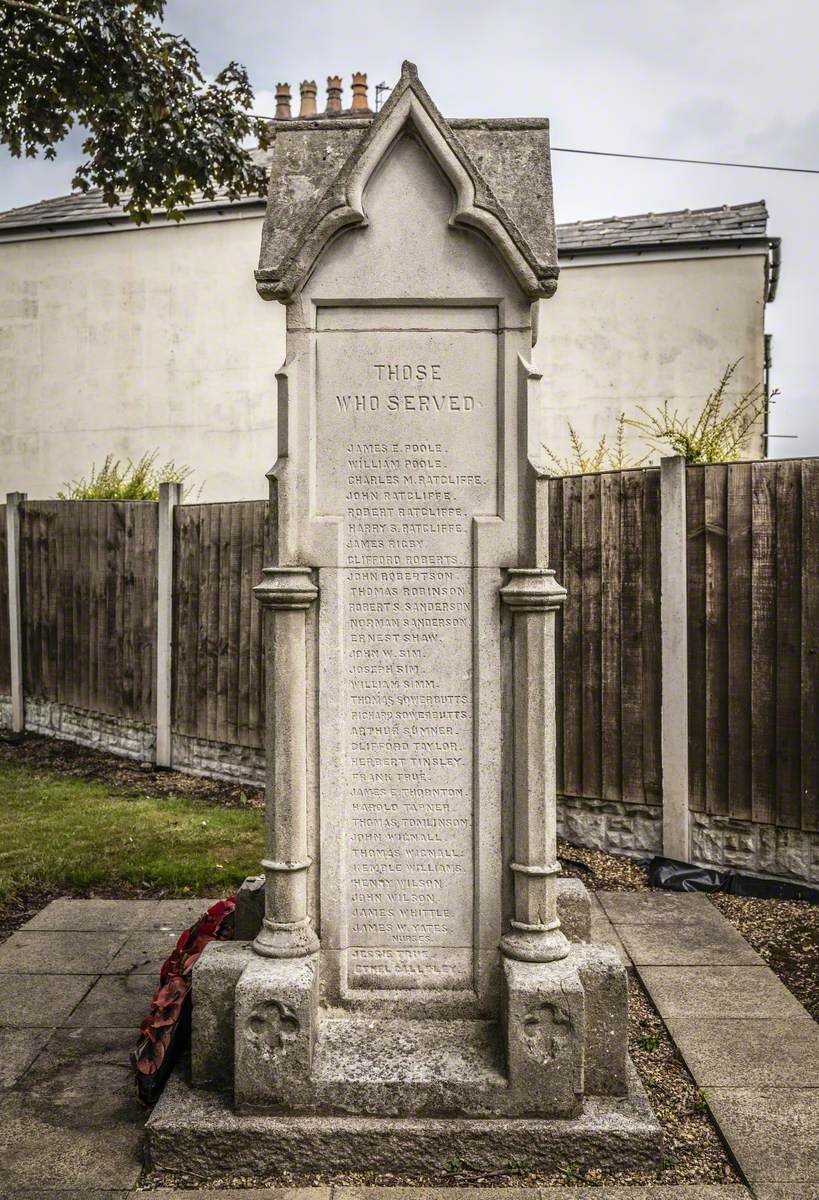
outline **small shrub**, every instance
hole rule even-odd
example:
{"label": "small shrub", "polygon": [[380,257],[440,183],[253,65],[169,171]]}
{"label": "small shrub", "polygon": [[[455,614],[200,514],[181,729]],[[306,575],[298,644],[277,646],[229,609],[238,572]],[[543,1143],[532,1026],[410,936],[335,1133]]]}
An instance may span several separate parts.
{"label": "small shrub", "polygon": [[60,500],[159,500],[159,483],[170,482],[184,483],[192,473],[192,468],[186,465],[178,466],[172,459],[160,466],[155,466],[158,451],[144,454],[136,463],[129,459],[123,464],[122,460],[114,458],[113,454],[108,455],[99,471],[92,465],[90,477],[63,484],[64,489],[56,494]]}
{"label": "small shrub", "polygon": [[733,401],[727,395],[728,386],[742,360],[738,359],[727,366],[718,385],[708,396],[697,417],[681,417],[676,409],[671,411],[668,400],[652,412],[640,407],[643,419],[628,419],[625,423],[641,432],[654,452],[663,453],[670,449],[690,463],[716,463],[736,460],[746,447],[754,425],[766,411],[777,391],[767,394],[760,383]]}

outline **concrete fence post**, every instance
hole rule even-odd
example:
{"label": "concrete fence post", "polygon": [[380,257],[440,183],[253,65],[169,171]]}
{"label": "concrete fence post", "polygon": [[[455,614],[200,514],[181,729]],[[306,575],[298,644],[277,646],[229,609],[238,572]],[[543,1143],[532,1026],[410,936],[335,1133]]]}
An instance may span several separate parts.
{"label": "concrete fence post", "polygon": [[666,857],[690,862],[689,778],[688,769],[688,692],[686,472],[686,461],[680,456],[661,458],[661,663],[662,697],[661,720],[663,821],[663,852]]}
{"label": "concrete fence post", "polygon": [[12,723],[12,732],[18,734],[24,732],[25,722],[23,679],[21,587],[20,562],[20,504],[26,500],[26,493],[12,492],[6,495],[8,596]]}
{"label": "concrete fence post", "polygon": [[172,764],[171,721],[173,654],[172,636],[173,628],[173,581],[174,509],[182,500],[182,484],[166,482],[160,484],[158,510],[157,576],[158,580],[156,670],[156,766],[169,768]]}

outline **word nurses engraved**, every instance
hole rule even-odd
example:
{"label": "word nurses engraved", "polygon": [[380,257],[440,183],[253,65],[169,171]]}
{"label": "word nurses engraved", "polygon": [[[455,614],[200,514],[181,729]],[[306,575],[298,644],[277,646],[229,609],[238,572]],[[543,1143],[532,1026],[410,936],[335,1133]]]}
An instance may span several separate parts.
{"label": "word nurses engraved", "polygon": [[342,692],[346,849],[347,982],[350,988],[466,988],[472,985],[473,862],[472,517],[497,512],[496,335],[485,331],[452,330],[436,332],[335,332],[321,339],[318,355],[317,420],[317,488],[319,514],[341,516]]}

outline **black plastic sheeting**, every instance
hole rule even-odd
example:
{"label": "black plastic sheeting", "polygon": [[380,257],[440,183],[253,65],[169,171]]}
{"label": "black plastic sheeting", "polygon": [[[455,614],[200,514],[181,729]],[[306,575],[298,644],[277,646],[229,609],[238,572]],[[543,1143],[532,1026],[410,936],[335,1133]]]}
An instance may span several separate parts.
{"label": "black plastic sheeting", "polygon": [[704,867],[656,856],[646,863],[651,886],[683,892],[718,892],[739,896],[788,900],[801,900],[819,904],[819,887],[813,885],[773,879],[760,878],[732,870],[724,870],[708,867]]}

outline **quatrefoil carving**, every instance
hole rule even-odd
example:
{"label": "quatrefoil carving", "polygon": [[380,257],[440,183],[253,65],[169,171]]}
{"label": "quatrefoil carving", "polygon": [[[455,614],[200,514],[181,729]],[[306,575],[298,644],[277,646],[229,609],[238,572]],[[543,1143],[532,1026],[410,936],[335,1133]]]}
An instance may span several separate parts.
{"label": "quatrefoil carving", "polygon": [[298,1034],[300,1025],[295,1013],[281,1001],[270,1000],[256,1006],[248,1018],[248,1030],[255,1041],[262,1043],[270,1052],[280,1052],[286,1048],[287,1043],[294,1041]]}

